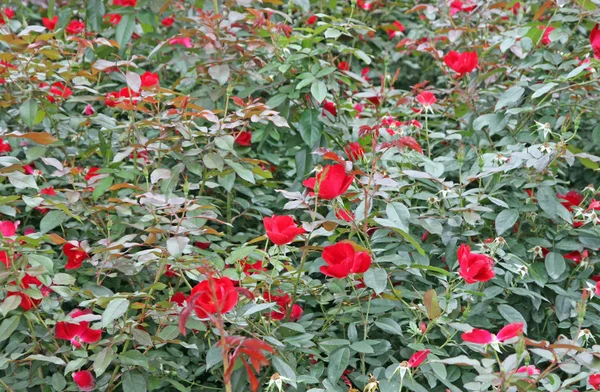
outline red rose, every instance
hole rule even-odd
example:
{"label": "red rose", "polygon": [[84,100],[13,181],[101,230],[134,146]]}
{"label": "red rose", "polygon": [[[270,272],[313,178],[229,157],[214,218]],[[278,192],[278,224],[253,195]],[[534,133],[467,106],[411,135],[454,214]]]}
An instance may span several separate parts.
{"label": "red rose", "polygon": [[85,23],[81,21],[76,20],[71,20],[66,28],[66,32],[73,35],[76,34],[82,33],[85,29]]}
{"label": "red rose", "polygon": [[563,257],[572,261],[577,265],[581,263],[581,262],[589,257],[589,254],[587,250],[584,250],[584,252],[574,251],[564,255]]}
{"label": "red rose", "polygon": [[528,376],[537,375],[538,375],[542,372],[540,370],[535,367],[535,365],[525,365],[527,366],[522,366],[517,369],[515,373],[527,373]]}
{"label": "red rose", "polygon": [[1,233],[3,237],[11,237],[15,235],[18,227],[20,223],[20,221],[13,222],[9,221],[0,221],[0,233]]}
{"label": "red rose", "polygon": [[191,38],[189,37],[178,37],[176,38],[172,38],[168,41],[171,46],[177,45],[181,45],[187,48],[191,48],[192,46]]}
{"label": "red rose", "polygon": [[549,26],[547,27],[542,25],[537,27],[542,30],[543,30],[543,34],[541,42],[543,45],[547,45],[551,43],[552,42],[549,36],[549,34],[555,29],[553,26]]}
{"label": "red rose", "polygon": [[580,206],[585,197],[576,191],[572,190],[563,195],[558,193],[556,194],[557,198],[565,200],[560,203],[570,211],[573,212],[573,207]]}
{"label": "red rose", "polygon": [[494,342],[493,335],[489,331],[481,329],[473,329],[472,331],[463,333],[461,337],[465,341],[470,343],[481,344],[488,344]]}
{"label": "red rose", "polygon": [[594,57],[596,59],[600,59],[600,37],[599,26],[597,23],[592,30],[589,37],[591,46],[592,46]]}
{"label": "red rose", "polygon": [[111,93],[107,93],[105,96],[104,102],[106,106],[110,107],[114,107],[117,105],[119,96],[118,92],[109,92]]}
{"label": "red rose", "polygon": [[461,76],[467,73],[471,72],[477,67],[478,63],[478,56],[477,52],[467,52],[461,53],[454,51],[450,51],[444,58],[444,63],[450,68],[456,72]]}
{"label": "red rose", "polygon": [[403,32],[405,31],[405,26],[401,23],[397,21],[394,21],[392,27],[387,30],[388,35],[390,40],[398,36]]}
{"label": "red rose", "polygon": [[[27,274],[21,279],[20,286],[23,289],[30,289],[37,286],[40,290],[43,296],[48,296],[52,290],[42,284],[40,280],[33,276]],[[20,306],[25,312],[36,306],[41,302],[41,299],[34,299],[30,297],[26,294],[22,292],[18,291],[8,291],[6,298],[13,296],[19,296],[21,299]],[[16,285],[16,282],[11,282],[10,285]]]}
{"label": "red rose", "polygon": [[205,250],[209,248],[211,243],[209,242],[204,242],[197,241],[194,245],[199,248],[203,250]]}
{"label": "red rose", "polygon": [[0,263],[2,263],[6,266],[7,270],[12,264],[12,262],[9,256],[7,251],[3,250],[1,251],[0,252]]}
{"label": "red rose", "polygon": [[427,109],[431,107],[437,100],[434,94],[429,91],[422,91],[416,98],[416,99],[423,107]]}
{"label": "red rose", "polygon": [[174,16],[170,16],[162,19],[161,24],[168,27],[174,24],[175,19]]}
{"label": "red rose", "polygon": [[178,304],[179,306],[183,306],[187,298],[184,293],[180,292],[176,292],[170,299],[170,302]]}
{"label": "red rose", "polygon": [[320,271],[327,276],[341,279],[346,277],[350,274],[357,273],[365,273],[369,268],[372,261],[370,255],[366,252],[356,252],[353,246],[348,243],[337,243],[337,244],[326,246],[323,251],[322,256],[327,265],[320,267]]}
{"label": "red rose", "polygon": [[113,0],[113,5],[117,6],[130,7],[135,7],[137,4],[137,0]]}
{"label": "red rose", "polygon": [[55,336],[56,338],[70,341],[73,346],[77,348],[81,348],[81,342],[88,343],[93,343],[98,342],[101,338],[102,334],[101,330],[92,329],[89,327],[90,321],[85,321],[75,322],[75,319],[92,313],[90,309],[83,310],[75,309],[68,315],[74,322],[57,322],[55,328]]}
{"label": "red rose", "polygon": [[357,142],[351,142],[346,146],[345,151],[348,157],[351,161],[355,161],[361,158],[365,155],[365,151],[363,147]]}
{"label": "red rose", "polygon": [[243,260],[242,263],[243,267],[243,271],[246,276],[249,276],[253,274],[251,273],[262,271],[266,271],[267,269],[263,267],[262,260],[259,260],[254,263],[250,263],[246,260]]}
{"label": "red rose", "polygon": [[343,220],[347,222],[351,222],[354,221],[354,215],[351,211],[344,209],[338,209],[335,214],[337,218]]}
{"label": "red rose", "polygon": [[88,259],[90,257],[88,253],[81,247],[79,241],[69,241],[63,245],[62,251],[67,257],[67,262],[64,269],[77,269],[81,267],[84,260]]}
{"label": "red rose", "polygon": [[204,319],[213,314],[219,313],[223,314],[228,312],[235,307],[238,301],[238,293],[234,286],[233,281],[226,276],[221,278],[210,278],[197,284],[193,289],[188,299],[193,306],[196,313],[199,318]]}
{"label": "red rose", "polygon": [[102,174],[97,172],[101,169],[97,167],[90,167],[92,168],[88,169],[86,174],[84,177],[85,180],[88,181],[94,177]]}
{"label": "red rose", "polygon": [[[264,297],[267,302],[274,302],[278,305],[275,310],[270,313],[271,318],[275,320],[283,320],[289,310],[291,303],[291,299],[289,294],[281,295],[273,295],[269,293],[265,293]],[[296,304],[292,304],[292,309],[290,315],[290,320],[295,321],[299,320],[303,314],[303,310],[300,305]]]}
{"label": "red rose", "polygon": [[484,282],[488,281],[494,277],[495,273],[493,269],[494,260],[484,254],[471,253],[469,245],[463,244],[459,248],[457,254],[460,270],[459,272],[460,276],[464,278],[467,283],[471,284],[477,282]]}
{"label": "red rose", "polygon": [[431,350],[427,349],[428,350],[424,350],[416,352],[412,355],[408,362],[408,367],[411,368],[416,368],[421,364],[424,362]]}
{"label": "red rose", "polygon": [[350,65],[349,63],[345,61],[342,61],[338,63],[337,68],[341,71],[349,71],[350,69]]}
{"label": "red rose", "polygon": [[15,14],[14,10],[10,8],[3,8],[0,12],[0,25],[2,25],[14,18]]}
{"label": "red rose", "polygon": [[58,16],[55,15],[52,19],[45,17],[42,18],[42,24],[50,31],[56,30],[55,29],[58,22]]}
{"label": "red rose", "polygon": [[86,392],[93,391],[95,384],[95,380],[92,374],[86,370],[75,372],[72,375],[74,381],[78,387],[81,392]]}
{"label": "red rose", "polygon": [[104,19],[109,23],[115,26],[119,24],[122,18],[122,15],[118,14],[107,14],[102,18]]}
{"label": "red rose", "polygon": [[311,25],[315,24],[318,19],[319,18],[315,15],[311,15],[307,20],[307,24],[310,25]]}
{"label": "red rose", "polygon": [[61,99],[66,99],[72,95],[72,90],[64,85],[62,82],[56,82],[51,85],[49,92],[51,95],[46,96],[48,100],[53,103]]}
{"label": "red rose", "polygon": [[373,7],[374,2],[372,2],[364,0],[357,0],[357,6],[366,11],[370,11]]}
{"label": "red rose", "polygon": [[249,131],[241,131],[236,134],[235,135],[235,143],[241,146],[249,146],[251,145],[252,133]]}
{"label": "red rose", "polygon": [[325,110],[326,111],[330,113],[331,115],[336,116],[337,116],[337,111],[334,103],[326,100],[323,104],[323,115]]}
{"label": "red rose", "polygon": [[462,1],[457,0],[450,2],[450,14],[451,16],[461,11],[469,12],[473,11],[476,7],[476,5],[467,5],[462,2]]}
{"label": "red rose", "polygon": [[496,336],[496,339],[501,342],[509,340],[522,334],[524,326],[524,323],[516,322],[507,325],[500,330]]}
{"label": "red rose", "polygon": [[297,227],[292,216],[278,216],[274,215],[271,217],[264,217],[263,220],[264,225],[267,236],[275,245],[283,245],[291,243],[297,235],[304,234],[305,230],[301,227]]}
{"label": "red rose", "polygon": [[144,87],[151,87],[157,85],[159,85],[160,81],[159,80],[159,75],[155,73],[153,73],[146,71],[145,73],[141,75],[141,86]]}
{"label": "red rose", "polygon": [[303,185],[313,190],[318,189],[318,197],[325,200],[331,200],[345,193],[353,181],[354,176],[346,174],[345,167],[343,164],[325,166],[322,171],[318,173],[316,177],[313,177],[303,181]]}
{"label": "red rose", "polygon": [[12,148],[10,144],[2,139],[1,137],[0,139],[0,153],[3,153],[12,152]]}

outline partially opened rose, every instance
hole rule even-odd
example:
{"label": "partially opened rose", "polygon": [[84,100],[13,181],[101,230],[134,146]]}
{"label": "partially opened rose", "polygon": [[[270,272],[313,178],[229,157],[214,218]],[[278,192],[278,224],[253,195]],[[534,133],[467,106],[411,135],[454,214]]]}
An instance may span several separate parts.
{"label": "partially opened rose", "polygon": [[411,368],[416,368],[422,364],[425,360],[431,351],[432,350],[426,349],[428,350],[424,350],[416,352],[412,355],[408,362],[408,367]]}
{"label": "partially opened rose", "polygon": [[264,225],[267,236],[275,245],[283,245],[291,243],[294,239],[297,236],[306,232],[302,227],[298,227],[294,221],[294,218],[290,216],[278,216],[274,215],[271,217],[264,217],[263,220]]}
{"label": "partially opened rose", "polygon": [[478,65],[478,56],[477,52],[467,52],[461,53],[454,51],[450,51],[445,56],[443,60],[446,65],[453,70],[459,74],[459,76],[472,72]]}
{"label": "partially opened rose", "polygon": [[89,254],[83,249],[78,241],[69,241],[63,245],[63,252],[67,258],[67,262],[64,269],[77,269],[81,267],[84,260],[89,259]]}
{"label": "partially opened rose", "polygon": [[[290,305],[292,300],[289,294],[275,295],[268,293],[264,293],[264,299],[268,302],[274,302],[278,305],[275,310],[270,313],[271,318],[275,320],[283,320],[289,310]],[[290,320],[295,321],[299,320],[303,314],[303,309],[297,304],[293,304],[290,315]]]}
{"label": "partially opened rose", "polygon": [[77,384],[79,391],[84,392],[89,392],[94,390],[95,386],[95,381],[94,377],[91,372],[85,370],[82,371],[74,372],[72,375],[73,381]]}
{"label": "partially opened rose", "polygon": [[365,252],[357,252],[351,244],[347,243],[337,243],[337,244],[326,246],[323,251],[322,256],[327,266],[320,267],[320,271],[327,276],[342,279],[354,273],[363,273],[368,270],[372,262],[370,255]]}
{"label": "partially opened rose", "polygon": [[226,276],[221,278],[212,278],[202,281],[193,288],[188,298],[196,313],[199,318],[204,319],[217,313],[225,314],[234,308],[238,301],[239,296],[232,280]]}
{"label": "partially opened rose", "polygon": [[58,16],[55,15],[52,19],[50,19],[46,17],[42,17],[42,23],[49,31],[53,31],[55,29],[58,22]]}
{"label": "partially opened rose", "polygon": [[318,189],[318,198],[326,200],[331,200],[345,193],[353,181],[354,180],[354,176],[346,174],[345,166],[342,164],[337,164],[335,165],[329,165],[324,167],[321,172],[318,173],[317,176],[303,181],[303,185],[311,189],[316,190]]}
{"label": "partially opened rose", "polygon": [[66,30],[66,32],[73,35],[81,33],[85,30],[85,23],[81,21],[75,20],[73,20],[69,22],[69,23],[65,30]]}
{"label": "partially opened rose", "polygon": [[507,325],[500,330],[497,335],[492,335],[488,330],[474,328],[472,331],[463,333],[461,337],[464,341],[477,344],[482,344],[482,345],[506,341],[521,335],[525,324],[518,322]]}
{"label": "partially opened rose", "polygon": [[463,243],[458,250],[457,256],[460,268],[459,271],[460,276],[464,278],[467,283],[471,284],[477,282],[486,282],[495,277],[495,273],[493,267],[494,263],[492,259],[486,255],[471,252],[469,246]]}
{"label": "partially opened rose", "polygon": [[596,374],[592,374],[588,377],[588,381],[590,385],[595,389],[593,390],[599,390],[600,386],[600,373],[594,373]]}
{"label": "partially opened rose", "polygon": [[141,86],[144,87],[151,87],[159,85],[160,81],[159,76],[158,74],[146,71],[147,72],[143,73],[140,77],[141,81]]}

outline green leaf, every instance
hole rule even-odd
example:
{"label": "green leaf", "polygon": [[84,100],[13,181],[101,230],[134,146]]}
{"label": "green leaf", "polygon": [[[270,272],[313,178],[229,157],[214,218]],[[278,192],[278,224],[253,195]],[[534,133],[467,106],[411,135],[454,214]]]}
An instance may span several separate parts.
{"label": "green leaf", "polygon": [[115,38],[121,50],[125,50],[124,49],[130,40],[135,27],[135,15],[129,14],[125,14],[117,26],[115,34]]}
{"label": "green leaf", "polygon": [[288,379],[293,386],[296,387],[296,374],[292,367],[285,362],[285,361],[275,355],[272,359],[272,364],[277,372],[282,376]]}
{"label": "green leaf", "polygon": [[36,100],[28,99],[21,105],[19,110],[21,118],[26,126],[30,128],[33,127],[38,110],[38,104]]}
{"label": "green leaf", "polygon": [[502,235],[508,229],[512,228],[517,221],[519,217],[519,211],[508,209],[510,210],[504,210],[500,212],[497,216],[495,221],[495,225],[496,231],[498,235]]}
{"label": "green leaf", "polygon": [[234,170],[239,177],[255,185],[255,181],[254,176],[251,170],[246,168],[242,164],[232,161],[228,159],[224,159],[228,166],[229,166]]}
{"label": "green leaf", "polygon": [[27,175],[18,171],[10,173],[6,175],[9,179],[10,182],[15,188],[20,189],[31,188],[37,190],[39,189],[36,182],[35,176],[31,175]]}
{"label": "green leaf", "polygon": [[5,316],[12,310],[17,309],[20,304],[22,299],[21,296],[15,295],[10,295],[12,296],[7,296],[2,302],[0,305],[0,312]]}
{"label": "green leaf", "polygon": [[147,392],[148,388],[145,378],[140,373],[136,372],[124,372],[123,377],[122,386],[124,391],[131,392]]}
{"label": "green leaf", "polygon": [[97,201],[98,198],[105,193],[110,186],[112,186],[113,182],[113,177],[106,177],[101,180],[94,185],[93,198],[94,201]]}
{"label": "green leaf", "polygon": [[136,350],[130,350],[120,355],[119,354],[119,359],[122,365],[129,366],[140,366],[146,368],[150,365],[148,363],[148,359],[145,355],[140,352]]}
{"label": "green leaf", "polygon": [[561,218],[570,224],[572,224],[572,218],[571,214],[563,205],[559,203],[556,197],[555,193],[551,188],[546,186],[541,186],[536,195],[538,203],[541,209],[549,215],[553,219]]}
{"label": "green leaf", "polygon": [[413,245],[420,255],[424,256],[425,255],[425,251],[423,249],[419,244],[411,235],[400,229],[394,228],[392,228],[393,231],[398,233],[408,242],[412,245]]}
{"label": "green leaf", "polygon": [[113,321],[119,318],[125,314],[130,304],[129,300],[121,298],[118,298],[111,301],[102,315],[102,327],[106,327],[110,325]]}
{"label": "green leaf", "polygon": [[58,357],[54,356],[36,355],[31,355],[27,357],[24,359],[29,360],[35,360],[39,361],[48,362],[58,365],[66,365],[66,362],[62,359]]}
{"label": "green leaf", "polygon": [[394,320],[389,318],[381,318],[381,319],[376,320],[375,325],[385,332],[388,333],[396,335],[403,336],[402,330],[400,325]]}
{"label": "green leaf", "polygon": [[560,277],[564,272],[566,268],[566,263],[564,257],[560,254],[555,252],[551,252],[546,255],[545,264],[546,270],[548,274],[552,279],[556,279]]}
{"label": "green leaf", "polygon": [[54,373],[52,376],[52,380],[51,384],[54,390],[57,391],[62,391],[66,388],[67,382],[65,378],[62,374],[58,373]]}
{"label": "green leaf", "polygon": [[360,353],[363,353],[370,354],[374,353],[373,347],[368,343],[364,341],[359,341],[350,345],[350,348]]}
{"label": "green leaf", "polygon": [[0,342],[1,342],[9,338],[16,329],[19,324],[20,316],[12,316],[12,317],[4,319],[0,325]]}
{"label": "green leaf", "polygon": [[409,225],[410,213],[408,209],[404,204],[398,202],[394,202],[386,205],[386,212],[388,220],[392,222],[394,227],[409,233]]}
{"label": "green leaf", "polygon": [[535,91],[535,93],[530,97],[533,98],[537,98],[551,91],[554,87],[558,85],[558,83],[551,82],[546,84],[545,84],[541,87]]}
{"label": "green leaf", "polygon": [[524,329],[526,333],[526,326],[527,324],[521,313],[511,306],[505,304],[501,304],[498,308],[499,312],[506,321],[510,323],[517,322],[521,322],[525,324],[525,328]]}
{"label": "green leaf", "polygon": [[97,354],[96,355],[93,365],[96,376],[97,377],[101,376],[105,371],[115,357],[114,352],[111,346],[108,346]]}
{"label": "green leaf", "polygon": [[512,106],[518,103],[519,99],[521,98],[525,91],[524,87],[518,86],[513,86],[502,94],[498,100],[496,104],[495,109],[497,111],[505,107]]}
{"label": "green leaf", "polygon": [[29,256],[28,254],[28,259],[29,263],[33,266],[42,266],[48,273],[52,274],[53,272],[53,261],[49,258],[45,256],[36,254],[30,254]]}
{"label": "green leaf", "polygon": [[313,97],[317,100],[319,104],[321,104],[325,98],[327,93],[327,89],[326,85],[323,81],[319,80],[314,82],[313,82],[311,86],[311,93]]}
{"label": "green leaf", "polygon": [[69,216],[61,210],[53,210],[44,215],[40,223],[40,232],[43,234],[47,233],[68,220]]}
{"label": "green leaf", "polygon": [[298,129],[305,144],[314,150],[319,144],[323,130],[323,124],[319,118],[319,111],[315,109],[305,110],[302,114],[299,121],[298,125]]}
{"label": "green leaf", "polygon": [[86,10],[85,19],[86,29],[98,32],[102,29],[102,20],[105,14],[105,9],[104,0],[88,0],[86,3]]}
{"label": "green leaf", "polygon": [[364,279],[366,286],[374,290],[376,294],[380,294],[386,289],[388,281],[387,279],[388,277],[387,273],[384,269],[380,268],[371,268],[364,273]]}
{"label": "green leaf", "polygon": [[329,363],[327,369],[328,379],[333,383],[337,383],[344,371],[348,367],[350,358],[350,349],[347,347],[341,347],[336,350],[330,355],[329,359]]}

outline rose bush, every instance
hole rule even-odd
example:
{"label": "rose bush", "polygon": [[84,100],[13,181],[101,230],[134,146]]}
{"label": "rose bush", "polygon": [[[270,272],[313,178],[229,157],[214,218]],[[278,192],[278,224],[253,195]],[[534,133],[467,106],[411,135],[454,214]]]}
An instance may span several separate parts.
{"label": "rose bush", "polygon": [[365,391],[577,391],[600,389],[600,345],[595,341],[600,323],[599,212],[600,129],[594,103],[600,93],[599,4],[590,0],[388,2],[380,0],[334,1],[51,0],[27,3],[7,0],[0,8],[0,388],[7,391]]}

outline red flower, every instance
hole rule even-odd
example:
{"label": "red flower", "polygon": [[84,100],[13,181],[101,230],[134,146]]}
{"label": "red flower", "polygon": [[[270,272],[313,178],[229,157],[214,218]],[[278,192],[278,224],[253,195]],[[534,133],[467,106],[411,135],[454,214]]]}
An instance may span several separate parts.
{"label": "red flower", "polygon": [[[593,276],[592,279],[597,282],[596,283],[595,290],[595,294],[600,296],[600,280],[596,280],[597,278],[597,276]],[[1,260],[7,265],[7,269],[10,265],[10,260],[8,260],[8,256],[6,253],[6,251],[4,251],[6,259],[6,262],[5,260]],[[8,264],[5,263],[8,262]]]}
{"label": "red flower", "polygon": [[365,156],[365,151],[363,147],[357,142],[351,142],[346,146],[345,151],[348,157],[351,161],[355,161]]}
{"label": "red flower", "polygon": [[428,350],[424,350],[416,352],[412,355],[408,362],[408,367],[411,368],[416,368],[421,364],[422,364],[427,357],[431,350],[427,349]]}
{"label": "red flower", "polygon": [[509,340],[522,334],[524,326],[524,323],[517,322],[509,324],[501,329],[496,336],[497,340],[501,342]]}
{"label": "red flower", "polygon": [[42,18],[42,24],[50,31],[56,30],[55,29],[58,22],[58,16],[55,15],[52,19],[45,17]]}
{"label": "red flower", "polygon": [[456,72],[461,76],[465,75],[464,74],[472,72],[478,65],[478,56],[477,52],[468,52],[460,53],[455,51],[451,51],[444,57],[444,61],[447,66]]}
{"label": "red flower", "polygon": [[86,370],[75,372],[71,376],[81,392],[86,392],[93,391],[95,384],[95,380],[93,374]]}
{"label": "red flower", "polygon": [[234,138],[235,143],[241,146],[249,146],[251,145],[252,133],[249,131],[241,131],[236,134],[235,135],[235,140]]}
{"label": "red flower", "polygon": [[176,37],[178,38],[173,38],[169,39],[168,43],[172,46],[177,45],[181,45],[187,48],[191,48],[192,47],[191,38],[189,37]]}
{"label": "red flower", "polygon": [[180,292],[176,292],[170,299],[170,302],[178,304],[179,306],[183,306],[187,298],[184,293]]}
{"label": "red flower", "polygon": [[264,225],[267,236],[275,245],[283,245],[291,243],[297,235],[304,234],[305,230],[301,227],[297,227],[294,221],[294,218],[290,216],[278,216],[274,215],[271,217],[264,217],[263,220]]}
{"label": "red flower", "polygon": [[9,256],[7,251],[3,250],[1,251],[0,252],[0,263],[3,263],[8,269],[12,264],[12,262]]}
{"label": "red flower", "polygon": [[354,215],[352,212],[345,209],[338,209],[336,212],[336,216],[337,218],[348,222],[352,222],[354,219]]}
{"label": "red flower", "polygon": [[426,108],[430,108],[437,100],[434,94],[429,91],[422,91],[416,98],[416,99],[422,106]]}
{"label": "red flower", "polygon": [[66,28],[66,32],[70,34],[77,34],[82,33],[85,29],[85,23],[81,21],[76,20],[71,20]]}
{"label": "red flower", "polygon": [[[274,302],[278,305],[275,310],[270,313],[271,318],[275,320],[283,320],[289,310],[291,303],[291,299],[289,294],[281,295],[273,295],[269,293],[264,293],[264,299],[268,302]],[[293,304],[290,316],[290,321],[296,321],[300,319],[303,314],[303,310],[299,304]]]}
{"label": "red flower", "polygon": [[106,106],[110,107],[114,107],[116,106],[118,102],[119,96],[118,92],[110,92],[105,95],[105,99],[104,102]]}
{"label": "red flower", "polygon": [[329,112],[331,115],[336,116],[337,116],[337,110],[335,105],[333,102],[325,100],[323,104],[323,116],[325,111]]}
{"label": "red flower", "polygon": [[373,7],[373,2],[371,2],[364,0],[357,0],[357,6],[366,11],[367,11],[371,10]]}
{"label": "red flower", "polygon": [[141,86],[144,87],[150,87],[154,86],[159,85],[160,81],[159,79],[159,75],[155,73],[153,73],[146,71],[145,73],[141,75]]}
{"label": "red flower", "polygon": [[461,337],[465,341],[470,343],[481,344],[488,344],[494,341],[493,335],[489,331],[481,329],[473,329],[472,331],[463,333]]}
{"label": "red flower", "polygon": [[177,277],[180,275],[175,271],[173,270],[171,265],[167,264],[166,267],[164,274],[167,277]]}
{"label": "red flower", "polygon": [[88,181],[94,177],[102,174],[97,172],[101,169],[97,167],[91,167],[87,172],[85,176],[84,177],[85,180]]}
{"label": "red flower", "polygon": [[323,251],[322,256],[327,265],[320,267],[320,272],[327,276],[341,279],[346,277],[350,274],[357,273],[365,273],[369,268],[372,261],[370,255],[366,252],[356,252],[353,246],[348,243],[337,243],[337,244],[326,246]]}
{"label": "red flower", "polygon": [[9,20],[13,19],[15,15],[15,11],[13,9],[9,8],[3,8],[1,12],[0,13],[0,25],[2,25],[9,21]]}
{"label": "red flower", "polygon": [[74,322],[57,322],[55,329],[55,337],[58,339],[68,340],[77,348],[81,348],[81,342],[88,343],[93,343],[98,342],[101,338],[102,334],[101,330],[92,329],[89,327],[90,321],[85,321],[75,322],[75,319],[92,313],[90,309],[83,310],[75,309],[68,315]]}
{"label": "red flower", "polygon": [[109,23],[115,26],[119,24],[122,18],[122,15],[118,14],[107,14],[102,18],[104,19]]}
{"label": "red flower", "polygon": [[516,373],[527,373],[528,376],[534,375],[538,375],[541,373],[540,370],[535,367],[535,365],[526,365],[528,366],[523,366],[519,367],[516,371]]}
{"label": "red flower", "polygon": [[95,114],[95,110],[94,110],[92,105],[91,104],[87,104],[85,109],[83,113],[88,116]]}
{"label": "red flower", "polygon": [[573,212],[573,207],[578,206],[583,202],[584,196],[576,191],[572,190],[563,195],[558,193],[556,194],[557,198],[565,200],[560,203],[570,211]]}
{"label": "red flower", "polygon": [[318,173],[316,177],[313,177],[303,181],[303,185],[314,190],[318,189],[318,197],[325,200],[331,200],[345,193],[353,181],[354,177],[353,175],[347,175],[343,164],[338,164],[334,165],[328,165],[324,167],[322,171]]}
{"label": "red flower", "polygon": [[549,26],[547,27],[542,25],[537,27],[542,30],[543,30],[543,34],[541,42],[543,45],[547,45],[551,43],[552,42],[549,36],[549,34],[555,29],[553,26]]}
{"label": "red flower", "polygon": [[460,276],[464,278],[467,283],[471,284],[477,282],[484,282],[488,281],[494,277],[495,273],[493,269],[494,260],[484,254],[471,253],[469,245],[463,244],[459,248],[457,254],[460,270],[459,272]]}
{"label": "red flower", "polygon": [[161,24],[168,27],[174,24],[175,18],[174,16],[170,16],[162,19]]}
{"label": "red flower", "polygon": [[350,65],[349,63],[345,61],[342,61],[338,63],[337,68],[341,71],[349,71],[350,69]]}
{"label": "red flower", "polygon": [[10,144],[2,139],[1,137],[0,139],[0,153],[3,153],[12,152],[12,148]]}
{"label": "red flower", "polygon": [[315,15],[311,15],[307,20],[307,24],[310,25],[311,25],[315,24],[318,19],[319,18]]}
{"label": "red flower", "polygon": [[20,223],[19,221],[14,222],[8,221],[0,221],[0,233],[5,237],[11,237],[15,235],[18,227]]}
{"label": "red flower", "polygon": [[259,260],[254,263],[250,263],[245,260],[242,263],[243,267],[243,271],[246,276],[251,276],[254,272],[261,271],[266,271],[267,269],[263,267],[262,260]]}
{"label": "red flower", "polygon": [[[21,280],[20,287],[23,289],[31,289],[33,285],[33,287],[38,287],[40,290],[43,296],[48,296],[52,290],[45,286],[43,286],[40,280],[33,276],[26,274]],[[30,297],[26,294],[22,292],[18,291],[9,291],[7,294],[7,298],[10,296],[19,296],[21,299],[20,306],[25,312],[36,306],[41,302],[41,299],[34,299]],[[16,282],[12,282],[11,285],[16,285]]]}
{"label": "red flower", "polygon": [[64,269],[77,269],[81,267],[84,260],[88,259],[90,257],[88,253],[83,249],[78,241],[70,241],[65,243],[62,248],[63,252],[67,258],[67,262]]}
{"label": "red flower", "polygon": [[213,314],[219,313],[223,314],[228,312],[234,308],[238,301],[238,293],[234,286],[233,281],[226,276],[221,278],[210,278],[201,282],[194,287],[188,299],[193,306],[196,313],[199,318],[204,319]]}
{"label": "red flower", "polygon": [[600,373],[596,373],[591,375],[590,375],[588,379],[589,384],[595,389],[593,390],[599,390],[600,386]]}
{"label": "red flower", "polygon": [[564,255],[563,257],[572,261],[576,264],[580,264],[583,260],[588,258],[589,254],[587,250],[584,250],[584,252],[574,251]]}
{"label": "red flower", "polygon": [[589,37],[591,46],[592,46],[594,57],[596,59],[600,59],[600,37],[599,26],[597,23],[592,30]]}
{"label": "red flower", "polygon": [[209,248],[211,243],[209,242],[202,242],[198,241],[193,245],[203,250],[205,250]]}
{"label": "red flower", "polygon": [[51,95],[46,96],[48,100],[53,103],[60,99],[66,99],[72,95],[72,90],[68,87],[67,87],[61,82],[56,82],[51,85],[49,92]]}
{"label": "red flower", "polygon": [[469,13],[475,9],[477,5],[467,5],[462,2],[462,1],[457,0],[450,2],[450,14],[451,16],[461,11],[464,11]]}
{"label": "red flower", "polygon": [[390,40],[398,36],[403,32],[405,31],[405,26],[401,23],[397,21],[394,21],[392,27],[386,30]]}
{"label": "red flower", "polygon": [[137,0],[113,0],[113,5],[117,6],[130,7],[135,7],[137,3]]}

